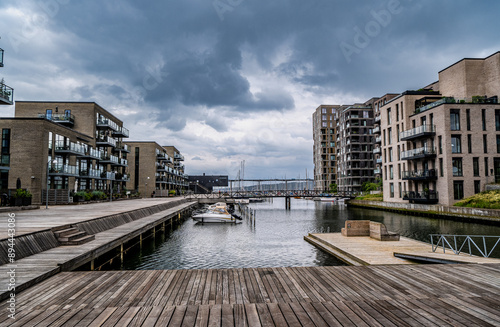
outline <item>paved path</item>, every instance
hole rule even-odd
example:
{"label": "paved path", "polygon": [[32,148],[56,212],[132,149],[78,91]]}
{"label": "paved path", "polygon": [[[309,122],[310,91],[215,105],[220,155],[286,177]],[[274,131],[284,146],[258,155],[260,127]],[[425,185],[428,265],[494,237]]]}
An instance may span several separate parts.
{"label": "paved path", "polygon": [[345,267],[313,267],[199,270],[68,272],[61,273],[16,296],[16,320],[8,319],[5,301],[0,304],[4,311],[0,317],[0,325],[5,326],[200,326],[385,326],[391,327],[412,326],[500,326],[500,264],[472,265],[412,265]]}

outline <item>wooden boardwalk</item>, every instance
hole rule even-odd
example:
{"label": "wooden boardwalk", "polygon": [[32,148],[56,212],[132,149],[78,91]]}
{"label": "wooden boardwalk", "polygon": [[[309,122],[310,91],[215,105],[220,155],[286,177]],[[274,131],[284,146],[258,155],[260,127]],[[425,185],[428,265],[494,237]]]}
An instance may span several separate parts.
{"label": "wooden boardwalk", "polygon": [[418,265],[276,268],[203,270],[76,272],[63,272],[21,293],[16,296],[16,320],[8,319],[5,301],[0,304],[4,311],[0,319],[0,326],[263,326],[500,326],[500,264]]}

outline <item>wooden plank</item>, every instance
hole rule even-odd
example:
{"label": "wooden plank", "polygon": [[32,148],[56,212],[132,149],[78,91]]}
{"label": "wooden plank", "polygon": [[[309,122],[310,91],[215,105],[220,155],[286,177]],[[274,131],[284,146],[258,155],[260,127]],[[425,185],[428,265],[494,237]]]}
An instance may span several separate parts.
{"label": "wooden plank", "polygon": [[[143,326],[154,326],[157,322],[162,314],[165,308],[164,307],[154,306],[156,307],[152,307],[144,321]],[[167,320],[165,325],[168,324],[168,320]],[[173,311],[173,307],[171,307],[172,309],[172,313]]]}
{"label": "wooden plank", "polygon": [[187,305],[185,313],[184,318],[182,322],[182,326],[187,327],[192,327],[195,325],[198,312],[198,306],[196,305]]}
{"label": "wooden plank", "polygon": [[260,321],[263,327],[269,327],[274,326],[273,320],[266,303],[257,303],[255,304]]}
{"label": "wooden plank", "polygon": [[103,325],[106,320],[118,309],[109,307],[103,310],[88,326],[91,327],[97,327]]}
{"label": "wooden plank", "polygon": [[327,326],[342,326],[342,322],[341,324],[336,318],[323,304],[324,303],[317,302],[313,302],[309,304],[315,309],[325,322],[326,322]]}
{"label": "wooden plank", "polygon": [[262,325],[260,321],[258,311],[257,313],[257,308],[255,303],[248,303],[250,304],[245,304],[245,311],[249,327],[258,327],[262,326]]}
{"label": "wooden plank", "polygon": [[237,327],[246,327],[249,325],[248,324],[245,312],[245,308],[244,304],[234,304],[233,306],[234,322],[234,326]]}
{"label": "wooden plank", "polygon": [[288,303],[279,303],[278,306],[288,326],[300,326],[300,323],[292,309]]}
{"label": "wooden plank", "polygon": [[198,310],[195,325],[195,327],[206,327],[208,326],[210,310],[210,306],[208,305],[198,305]]}
{"label": "wooden plank", "polygon": [[221,326],[221,322],[222,308],[220,304],[215,304],[210,307],[209,319],[209,323],[208,326],[211,327],[219,327]]}
{"label": "wooden plank", "polygon": [[[125,307],[121,309],[127,310],[123,313],[120,313],[117,321],[116,323],[111,324],[111,320],[109,323],[110,326],[128,326],[133,320],[140,309],[139,307]],[[105,323],[108,324],[108,321]]]}
{"label": "wooden plank", "polygon": [[150,313],[153,308],[151,307],[138,307],[139,309],[134,317],[128,325],[127,327],[136,327],[145,326],[147,325],[143,325]]}
{"label": "wooden plank", "polygon": [[[146,320],[145,325],[146,326],[165,326],[169,325],[170,322],[173,314],[177,307],[173,306],[165,306],[160,314],[157,318],[156,321],[151,321],[152,324],[147,324],[148,320]],[[149,319],[149,315],[148,318]]]}
{"label": "wooden plank", "polygon": [[290,306],[300,323],[301,325],[306,326],[314,326],[313,322],[307,313],[300,304],[301,303],[289,303]]}
{"label": "wooden plank", "polygon": [[231,327],[235,326],[233,311],[233,306],[230,304],[222,304],[221,324],[222,327]]}
{"label": "wooden plank", "polygon": [[278,303],[268,303],[267,305],[268,309],[273,321],[275,327],[276,326],[287,326],[286,320],[279,307]]}

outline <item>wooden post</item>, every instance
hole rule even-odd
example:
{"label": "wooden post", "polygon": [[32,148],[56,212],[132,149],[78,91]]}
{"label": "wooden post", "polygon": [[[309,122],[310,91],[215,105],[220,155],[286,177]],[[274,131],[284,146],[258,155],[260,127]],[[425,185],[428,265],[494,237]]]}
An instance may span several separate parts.
{"label": "wooden post", "polygon": [[124,247],[122,242],[120,246],[120,251],[121,265],[123,265],[124,259]]}
{"label": "wooden post", "polygon": [[291,208],[291,198],[287,196],[286,198],[285,196],[285,206],[286,210],[290,210]]}
{"label": "wooden post", "polygon": [[95,269],[94,264],[94,259],[91,260],[91,265],[90,270],[93,271],[94,271],[94,267]]}

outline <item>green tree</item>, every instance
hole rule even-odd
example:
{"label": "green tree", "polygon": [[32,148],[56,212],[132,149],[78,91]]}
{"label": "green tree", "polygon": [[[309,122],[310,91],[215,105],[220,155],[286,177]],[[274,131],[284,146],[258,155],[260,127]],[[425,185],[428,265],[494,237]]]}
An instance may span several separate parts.
{"label": "green tree", "polygon": [[378,184],[371,182],[370,182],[367,181],[362,184],[362,191],[366,192],[373,191],[377,190],[378,188]]}
{"label": "green tree", "polygon": [[333,183],[329,185],[330,189],[330,193],[337,193],[337,188],[338,188],[336,183]]}

